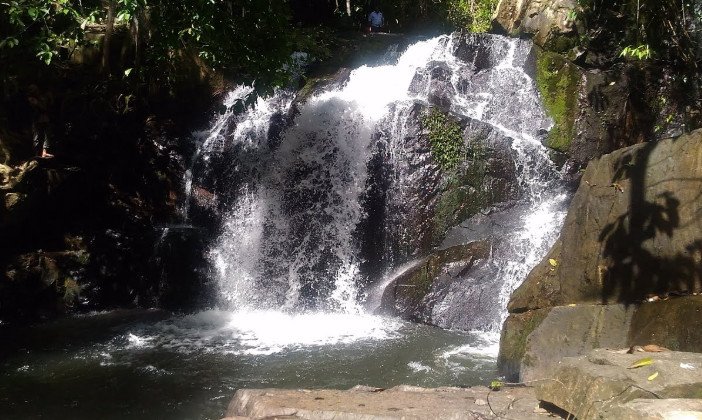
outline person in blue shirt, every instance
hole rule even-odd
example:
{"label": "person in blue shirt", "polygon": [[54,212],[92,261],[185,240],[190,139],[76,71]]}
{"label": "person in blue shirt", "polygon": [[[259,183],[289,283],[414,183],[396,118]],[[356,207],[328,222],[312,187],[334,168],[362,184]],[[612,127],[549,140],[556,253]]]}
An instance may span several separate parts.
{"label": "person in blue shirt", "polygon": [[376,2],[373,7],[373,11],[368,15],[369,32],[385,32],[385,24],[384,17]]}

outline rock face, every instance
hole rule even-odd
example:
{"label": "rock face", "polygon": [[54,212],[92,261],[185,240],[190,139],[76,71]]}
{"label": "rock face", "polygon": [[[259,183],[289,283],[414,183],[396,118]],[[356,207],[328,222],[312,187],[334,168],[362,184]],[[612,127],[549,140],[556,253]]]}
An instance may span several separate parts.
{"label": "rock face", "polygon": [[537,49],[535,64],[535,79],[547,113],[555,122],[543,144],[566,155],[569,161],[568,165],[571,172],[584,168],[589,161],[620,148],[642,142],[650,138],[661,138],[681,135],[685,126],[676,115],[683,106],[668,98],[676,98],[681,95],[670,82],[665,70],[654,66],[642,69],[631,63],[614,62],[602,69],[586,66],[563,55],[547,50]]}
{"label": "rock face", "polygon": [[[702,354],[675,352],[620,354],[609,350],[597,349],[584,356],[563,359],[553,377],[536,384],[536,394],[540,400],[554,405],[573,415],[579,419],[622,418],[627,415],[631,416],[645,408],[652,409],[656,406],[664,415],[660,417],[653,417],[654,411],[646,412],[647,418],[676,418],[664,416],[679,411],[686,411],[694,413],[693,418],[701,418],[702,378]],[[652,358],[652,364],[636,368],[631,368],[645,356]],[[645,399],[660,401],[652,406]],[[677,399],[698,399],[681,401]],[[665,403],[666,399],[674,399]]]}
{"label": "rock face", "polygon": [[[474,242],[466,245],[461,245],[435,252],[393,280],[385,289],[379,309],[381,313],[390,314],[414,321],[432,322],[431,314],[434,303],[426,300],[431,299],[430,293],[437,287],[450,287],[451,283],[457,281],[465,272],[469,271],[478,260],[489,258],[490,246],[488,242]],[[480,308],[466,308],[468,312],[478,314]],[[481,294],[475,293],[476,298]]]}
{"label": "rock face", "polygon": [[[361,254],[366,263],[365,272],[374,277],[374,270],[387,265],[386,261],[402,261],[412,256],[425,254],[439,244],[450,227],[497,203],[516,198],[519,193],[513,152],[510,146],[512,140],[488,124],[468,118],[463,118],[444,111],[432,110],[420,103],[416,103],[406,113],[383,122],[374,147],[374,154],[369,163],[369,177],[363,202],[366,216],[357,229],[361,240]],[[450,124],[455,124],[459,136],[458,141],[463,143],[459,152],[460,163],[452,169],[441,168],[430,140],[431,132],[422,121],[432,112],[441,112]],[[402,134],[392,135],[395,119],[403,122]],[[391,154],[401,155],[402,159],[392,159]]]}
{"label": "rock face", "polygon": [[609,409],[605,412],[610,418],[624,420],[650,420],[681,419],[697,419],[702,418],[702,399],[669,398],[661,400],[645,399],[635,399],[620,406]]}
{"label": "rock face", "polygon": [[[650,294],[686,294],[702,291],[702,224],[697,222],[702,209],[699,188],[702,178],[702,129],[681,137],[622,149],[593,162],[588,166],[565,221],[561,236],[543,264],[539,265],[519,289],[515,291],[508,308],[513,312],[581,302],[604,303],[614,302],[639,303]],[[554,259],[560,263],[555,268],[548,265],[548,259]]]}
{"label": "rock face", "polygon": [[529,388],[514,388],[492,393],[486,387],[463,388],[445,388],[429,389],[407,386],[400,386],[386,390],[360,386],[347,391],[331,390],[316,390],[244,389],[237,391],[228,408],[225,418],[286,418],[355,420],[408,419],[483,419],[494,418],[495,411],[506,418],[533,419],[544,419],[549,418],[547,411],[538,408],[539,403],[533,396],[533,390]]}
{"label": "rock face", "polygon": [[[191,245],[187,251],[188,258],[178,258],[178,270],[173,268],[173,261],[153,268],[154,243],[159,239],[154,223],[170,221],[175,212],[175,192],[170,182],[177,171],[177,156],[167,156],[176,146],[171,146],[161,133],[150,133],[144,137],[161,144],[141,142],[138,158],[124,143],[107,141],[95,150],[95,140],[81,148],[70,142],[82,138],[77,134],[71,140],[60,138],[56,159],[29,159],[30,153],[3,141],[0,146],[16,158],[10,165],[0,165],[0,321],[5,322],[31,322],[78,310],[94,310],[122,306],[163,304],[171,309],[184,309],[195,295],[186,281],[198,281],[193,265],[187,265],[197,259],[197,248]],[[173,276],[174,282],[168,283],[162,279],[164,275]],[[21,143],[31,145],[31,140],[24,136]]]}
{"label": "rock face", "polygon": [[[557,358],[546,342],[557,336],[560,342],[569,339],[563,328],[567,327],[585,339],[561,348],[560,355],[575,355],[600,345],[639,344],[645,339],[675,350],[702,351],[702,343],[694,332],[702,312],[702,298],[690,295],[702,292],[702,224],[698,221],[702,206],[699,189],[702,178],[702,129],[678,138],[628,147],[591,162],[574,197],[559,239],[544,259],[513,294],[508,307],[510,315],[503,332],[500,360],[501,370],[512,377],[517,377],[517,366],[521,364],[521,374],[532,377]],[[642,304],[647,298],[660,299],[669,296],[671,300]]]}
{"label": "rock face", "polygon": [[562,51],[570,48],[574,44],[575,26],[575,20],[572,15],[577,7],[577,0],[501,0],[498,4],[494,16],[494,26],[513,36],[518,36],[526,34],[533,36],[533,40],[537,45]]}

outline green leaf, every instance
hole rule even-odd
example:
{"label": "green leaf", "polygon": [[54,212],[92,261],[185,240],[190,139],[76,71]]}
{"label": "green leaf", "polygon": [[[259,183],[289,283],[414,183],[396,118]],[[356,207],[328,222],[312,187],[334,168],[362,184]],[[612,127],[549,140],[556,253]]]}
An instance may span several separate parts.
{"label": "green leaf", "polygon": [[20,43],[19,42],[16,38],[12,37],[8,37],[1,41],[0,42],[0,49],[7,47],[8,48],[12,48],[18,45]]}
{"label": "green leaf", "polygon": [[635,362],[630,366],[629,365],[628,369],[633,369],[650,365],[652,365],[654,361],[652,358],[648,357],[639,360]]}
{"label": "green leaf", "polygon": [[128,77],[133,70],[133,68],[129,68],[125,70],[124,71],[124,76],[127,77]]}
{"label": "green leaf", "polygon": [[491,381],[489,388],[494,391],[498,391],[504,386],[504,382],[500,380],[495,380]]}

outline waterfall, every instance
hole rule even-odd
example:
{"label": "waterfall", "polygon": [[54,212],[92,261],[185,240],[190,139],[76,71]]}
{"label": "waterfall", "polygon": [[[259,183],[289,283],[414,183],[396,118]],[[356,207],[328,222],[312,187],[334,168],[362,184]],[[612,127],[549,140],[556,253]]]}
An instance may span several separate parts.
{"label": "waterfall", "polygon": [[[505,144],[517,180],[513,197],[530,208],[515,226],[514,242],[505,247],[520,256],[511,259],[499,253],[493,259],[500,281],[493,293],[501,308],[492,325],[499,325],[509,295],[551,246],[562,219],[559,206],[566,197],[560,192],[558,173],[540,142],[553,124],[542,109],[536,87],[527,70],[534,60],[531,42],[490,35],[452,35],[417,42],[400,55],[388,54],[395,62],[375,67],[363,66],[352,71],[345,82],[297,101],[292,92],[282,89],[239,115],[230,106],[250,92],[243,88],[233,91],[225,101],[228,111],[216,119],[209,130],[197,134],[201,145],[186,183],[193,205],[203,217],[222,221],[214,240],[209,254],[224,306],[238,310],[261,310],[318,311],[361,314],[368,285],[379,281],[381,276],[427,250],[428,243],[407,220],[419,220],[427,209],[421,195],[444,187],[445,177],[423,147],[412,142],[417,136],[417,111],[435,105],[461,120],[466,128],[479,127],[488,137]],[[459,293],[442,293],[433,306],[438,325],[461,328],[460,322],[439,320],[457,304]],[[363,241],[377,255],[370,257],[360,249]],[[367,269],[372,258],[376,268]],[[461,237],[453,231],[448,237]]]}

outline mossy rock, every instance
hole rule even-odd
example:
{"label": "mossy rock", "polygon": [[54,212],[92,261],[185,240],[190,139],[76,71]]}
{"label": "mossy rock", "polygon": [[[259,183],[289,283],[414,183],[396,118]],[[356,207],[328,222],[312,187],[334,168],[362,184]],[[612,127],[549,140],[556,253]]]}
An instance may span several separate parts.
{"label": "mossy rock", "polygon": [[465,220],[476,214],[485,207],[485,203],[490,202],[488,193],[483,188],[482,182],[485,177],[471,171],[449,181],[445,190],[440,196],[435,208],[434,216],[432,221],[434,225],[432,243],[436,244],[442,241],[449,229],[459,223],[460,221]]}
{"label": "mossy rock", "polygon": [[538,49],[537,57],[536,82],[548,115],[553,119],[554,125],[547,138],[546,146],[561,152],[568,152],[575,135],[574,127],[577,113],[578,97],[578,87],[580,79],[580,73],[576,66],[571,63],[562,55]]}
{"label": "mossy rock", "polygon": [[497,197],[490,190],[490,183],[486,182],[486,178],[489,155],[487,149],[488,135],[480,130],[466,129],[467,121],[460,121],[453,116],[433,107],[422,117],[422,124],[429,133],[429,141],[433,160],[439,165],[444,175],[444,185],[437,201],[432,220],[432,244],[439,244],[449,229],[458,223],[476,214],[488,204],[505,199],[501,196]]}
{"label": "mossy rock", "polygon": [[499,372],[506,377],[508,381],[515,382],[519,380],[519,374],[522,362],[529,365],[530,360],[523,360],[526,352],[527,338],[543,321],[547,316],[552,308],[534,310],[515,314],[510,314],[503,327],[500,343],[500,349],[497,362]]}

